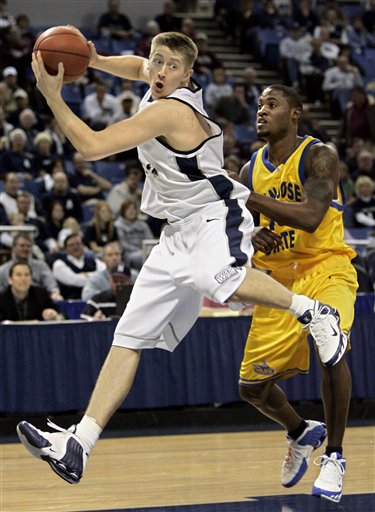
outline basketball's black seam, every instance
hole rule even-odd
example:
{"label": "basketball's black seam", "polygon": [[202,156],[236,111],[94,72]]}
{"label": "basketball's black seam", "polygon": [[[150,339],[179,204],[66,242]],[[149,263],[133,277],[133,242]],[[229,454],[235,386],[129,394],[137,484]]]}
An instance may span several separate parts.
{"label": "basketball's black seam", "polygon": [[44,49],[40,49],[39,47],[33,52],[39,51],[47,53],[56,53],[70,55],[83,58],[83,59],[90,60],[90,58],[80,54],[64,50],[56,50]]}

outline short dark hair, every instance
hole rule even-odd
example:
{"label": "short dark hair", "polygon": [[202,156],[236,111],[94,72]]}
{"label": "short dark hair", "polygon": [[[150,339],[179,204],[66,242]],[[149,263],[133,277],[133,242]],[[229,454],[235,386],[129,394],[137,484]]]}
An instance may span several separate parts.
{"label": "short dark hair", "polygon": [[12,264],[9,270],[9,277],[12,277],[15,267],[20,266],[24,266],[28,267],[28,268],[30,272],[31,277],[32,275],[32,269],[28,262],[16,262]]}
{"label": "short dark hair", "polygon": [[291,108],[298,108],[303,109],[303,102],[300,96],[296,90],[291,87],[281,84],[273,84],[268,86],[267,85],[267,89],[272,89],[279,90],[283,95],[286,99]]}

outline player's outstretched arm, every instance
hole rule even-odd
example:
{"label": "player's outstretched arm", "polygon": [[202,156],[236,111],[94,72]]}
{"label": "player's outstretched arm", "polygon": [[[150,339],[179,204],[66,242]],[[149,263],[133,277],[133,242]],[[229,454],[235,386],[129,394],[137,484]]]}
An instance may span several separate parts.
{"label": "player's outstretched arm", "polygon": [[90,40],[88,43],[91,50],[91,56],[89,66],[91,68],[106,72],[119,77],[131,80],[139,80],[149,83],[148,72],[148,60],[142,57],[130,55],[120,56],[105,56],[98,54],[94,45]]}

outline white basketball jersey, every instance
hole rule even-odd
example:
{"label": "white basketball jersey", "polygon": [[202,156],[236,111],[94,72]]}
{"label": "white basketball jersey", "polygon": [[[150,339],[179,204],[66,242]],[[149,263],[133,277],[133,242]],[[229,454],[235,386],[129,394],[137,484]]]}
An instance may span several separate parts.
{"label": "white basketball jersey", "polygon": [[[212,135],[202,142],[199,146],[188,151],[177,151],[160,140],[152,139],[138,146],[138,154],[146,175],[141,206],[142,211],[156,218],[166,219],[170,222],[181,220],[197,212],[211,203],[241,199],[246,201],[250,191],[239,183],[231,179],[223,168],[223,134],[220,126],[209,118],[203,107],[202,88],[193,81],[196,88],[194,91],[188,88],[180,88],[164,99],[175,99],[184,103],[198,113],[205,117],[211,128]],[[149,90],[140,103],[140,109],[153,99]]]}

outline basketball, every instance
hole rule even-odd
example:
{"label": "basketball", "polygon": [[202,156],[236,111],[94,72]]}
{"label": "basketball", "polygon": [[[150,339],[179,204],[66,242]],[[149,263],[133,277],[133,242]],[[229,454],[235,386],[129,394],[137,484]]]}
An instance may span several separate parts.
{"label": "basketball", "polygon": [[87,41],[79,31],[79,30],[72,26],[56,26],[45,31],[37,38],[33,50],[35,52],[40,51],[43,62],[46,70],[49,74],[56,75],[58,71],[58,63],[62,62],[64,66],[64,83],[68,83],[72,82],[84,74],[88,66],[90,58],[90,48]]}

